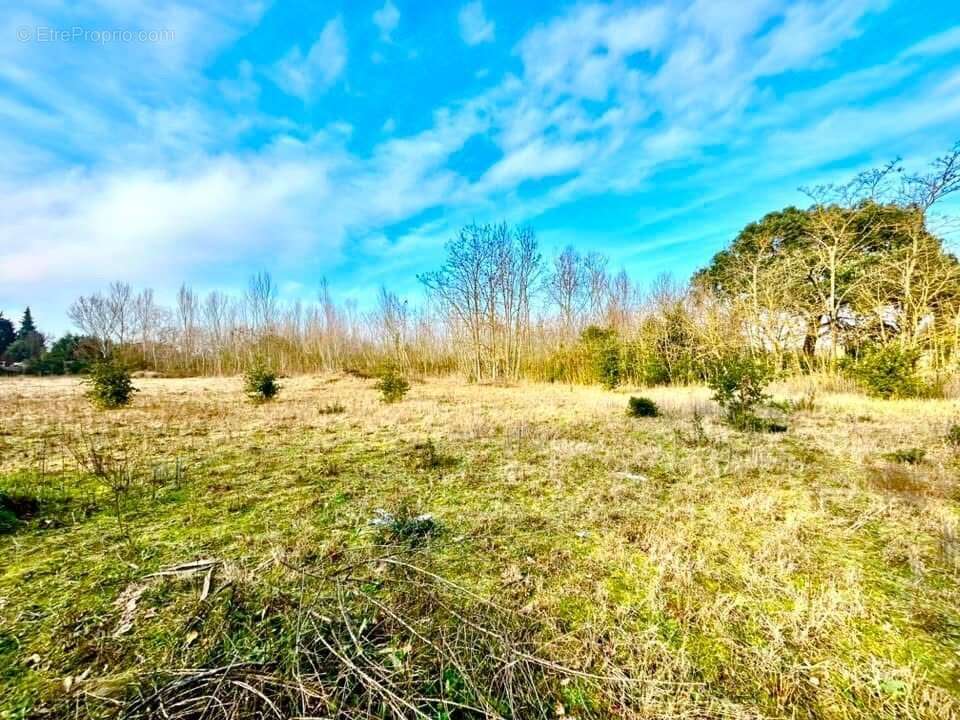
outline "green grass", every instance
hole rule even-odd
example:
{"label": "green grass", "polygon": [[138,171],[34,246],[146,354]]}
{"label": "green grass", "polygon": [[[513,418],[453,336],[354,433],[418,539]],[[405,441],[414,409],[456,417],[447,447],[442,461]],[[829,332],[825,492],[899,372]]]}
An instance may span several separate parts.
{"label": "green grass", "polygon": [[[34,493],[39,511],[0,538],[0,717],[114,717],[122,704],[169,682],[173,670],[241,665],[292,679],[310,658],[324,657],[317,678],[336,688],[341,670],[319,639],[345,638],[354,660],[408,668],[421,692],[504,711],[502,696],[483,698],[470,678],[499,678],[484,649],[491,639],[459,620],[457,612],[564,668],[531,670],[522,717],[555,716],[558,703],[577,717],[686,713],[812,717],[947,717],[958,712],[959,601],[956,563],[943,551],[943,526],[959,517],[956,493],[918,499],[879,490],[869,482],[868,459],[822,431],[848,427],[841,414],[826,407],[792,423],[789,435],[742,435],[707,419],[708,444],[682,443],[675,431],[690,424],[686,415],[642,425],[623,418],[623,395],[578,395],[545,409],[534,392],[427,384],[398,406],[381,406],[371,383],[341,380],[344,412],[319,418],[313,387],[295,378],[271,406],[249,406],[218,392],[178,416],[183,398],[162,385],[141,409],[103,421],[97,442],[125,447],[150,479],[153,467],[182,462],[182,476],[134,484],[117,508],[109,485],[63,462],[37,470],[41,448],[50,446],[52,422],[25,423],[6,437],[0,492]],[[379,510],[434,516],[442,530],[409,543],[369,525]],[[461,638],[459,669],[405,631],[383,608],[399,613],[434,640]],[[208,596],[201,600],[206,574],[150,575],[201,558],[217,560]],[[638,680],[623,708],[610,699],[616,693],[595,677],[615,670]],[[935,486],[937,464],[953,462],[931,449],[916,482]],[[128,632],[117,634],[129,593],[142,587]],[[344,714],[361,693],[357,689],[337,705]],[[50,409],[40,397],[23,414]],[[464,394],[459,403],[437,402],[451,392]]]}

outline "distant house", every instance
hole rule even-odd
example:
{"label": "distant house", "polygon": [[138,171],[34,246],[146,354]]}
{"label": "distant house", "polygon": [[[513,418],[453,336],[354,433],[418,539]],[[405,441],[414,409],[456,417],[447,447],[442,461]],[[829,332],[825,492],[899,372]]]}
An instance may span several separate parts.
{"label": "distant house", "polygon": [[29,368],[29,362],[24,361],[9,363],[0,361],[0,371],[8,373],[16,373],[21,374],[26,372]]}

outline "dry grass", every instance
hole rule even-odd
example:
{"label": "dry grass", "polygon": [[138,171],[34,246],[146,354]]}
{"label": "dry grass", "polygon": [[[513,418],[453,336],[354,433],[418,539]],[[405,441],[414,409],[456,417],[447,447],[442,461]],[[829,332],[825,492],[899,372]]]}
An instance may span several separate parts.
{"label": "dry grass", "polygon": [[[536,717],[960,717],[960,619],[957,457],[942,437],[960,413],[957,401],[881,401],[821,390],[811,408],[788,415],[786,434],[740,434],[722,425],[705,388],[644,388],[665,414],[659,419],[630,419],[625,414],[628,393],[558,385],[472,386],[450,379],[414,383],[405,402],[385,406],[369,379],[325,376],[287,378],[276,402],[255,405],[244,400],[241,379],[138,379],[135,405],[120,411],[96,412],[71,379],[19,379],[0,382],[0,491],[33,492],[44,499],[42,510],[0,541],[0,672],[0,718],[46,710],[60,716],[113,716],[126,707],[149,715],[184,692],[193,717],[271,717],[270,702],[283,716]],[[378,511],[402,508],[434,517],[442,531],[415,547],[386,540],[368,525]],[[216,572],[147,576],[197,558],[216,558]],[[928,451],[917,466],[890,465],[882,455],[908,445]],[[107,458],[101,479],[79,460],[92,447]],[[800,400],[809,389],[799,383],[775,388],[776,398]],[[409,572],[429,572],[432,582],[411,593]],[[398,575],[390,557],[419,569]],[[114,505],[116,476],[130,479]],[[695,416],[701,417],[703,437],[695,440]],[[222,705],[195,704],[211,695]]]}

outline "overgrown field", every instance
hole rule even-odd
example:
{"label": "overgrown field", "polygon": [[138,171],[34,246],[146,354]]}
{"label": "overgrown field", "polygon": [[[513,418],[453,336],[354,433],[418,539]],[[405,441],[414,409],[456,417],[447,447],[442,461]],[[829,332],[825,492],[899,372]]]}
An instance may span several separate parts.
{"label": "overgrown field", "polygon": [[[285,379],[277,400],[255,405],[244,398],[241,379],[137,380],[140,391],[130,408],[97,412],[74,380],[16,379],[0,383],[0,717],[357,718],[825,717],[954,718],[960,714],[960,454],[946,436],[960,416],[958,401],[883,401],[821,391],[814,402],[786,404],[777,412],[786,433],[737,433],[723,424],[704,388],[644,390],[661,407],[660,418],[627,417],[628,393],[559,385],[477,386],[446,379],[414,383],[404,402],[382,404],[371,380],[331,375]],[[776,400],[800,400],[805,387],[778,387]]]}

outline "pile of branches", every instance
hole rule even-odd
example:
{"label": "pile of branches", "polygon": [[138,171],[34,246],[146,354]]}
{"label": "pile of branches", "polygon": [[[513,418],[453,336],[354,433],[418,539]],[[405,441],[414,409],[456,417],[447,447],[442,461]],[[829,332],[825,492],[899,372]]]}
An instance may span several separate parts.
{"label": "pile of branches", "polygon": [[567,667],[547,658],[542,651],[544,634],[535,617],[505,608],[447,580],[426,567],[394,556],[368,559],[324,576],[299,567],[304,590],[296,615],[294,656],[261,663],[236,662],[205,669],[184,669],[155,676],[123,710],[121,716],[133,720],[159,717],[180,720],[224,719],[307,718],[546,718],[575,712],[578,717],[631,716],[630,708],[657,706],[672,692],[670,687],[632,680],[609,668]]}

